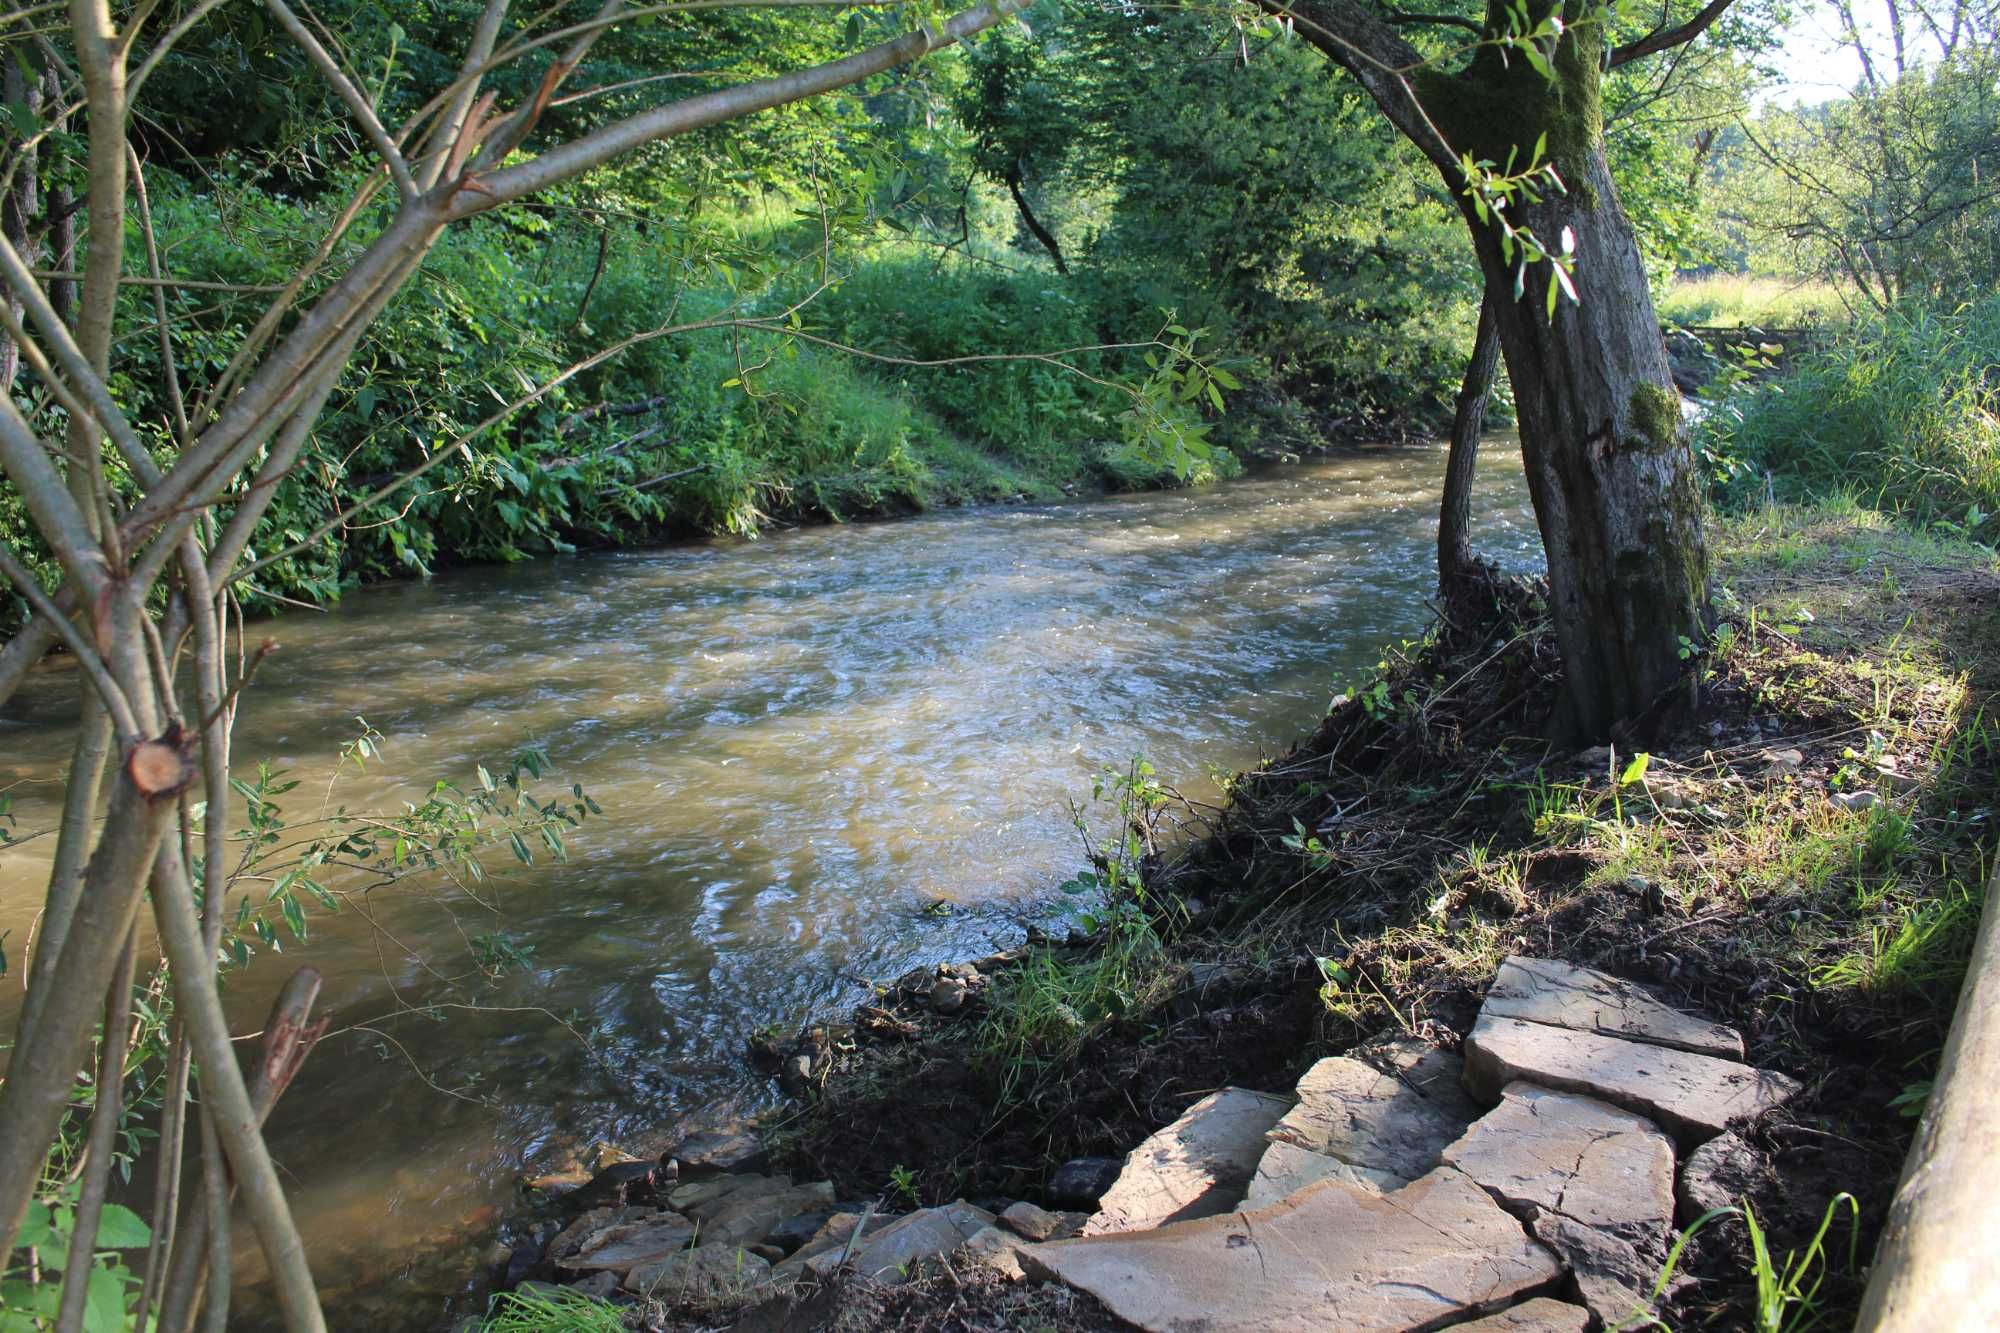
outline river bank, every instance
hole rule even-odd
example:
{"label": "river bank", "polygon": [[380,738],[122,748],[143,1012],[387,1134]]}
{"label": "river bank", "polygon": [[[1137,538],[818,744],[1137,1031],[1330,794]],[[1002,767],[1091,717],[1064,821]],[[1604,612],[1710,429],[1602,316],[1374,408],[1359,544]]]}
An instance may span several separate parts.
{"label": "river bank", "polygon": [[[1311,1064],[1387,1033],[1456,1051],[1503,956],[1526,951],[1638,980],[1666,1002],[1742,1031],[1751,1062],[1801,1080],[1793,1100],[1744,1126],[1737,1194],[1754,1211],[1778,1270],[1800,1256],[1791,1298],[1836,1322],[1851,1311],[1942,1036],[1980,903],[1996,758],[1983,709],[2000,680],[2000,575],[1986,549],[1912,535],[1852,508],[1764,511],[1723,525],[1721,574],[1731,627],[1704,661],[1705,705],[1647,754],[1558,754],[1535,739],[1553,668],[1531,598],[1514,591],[1484,624],[1462,619],[1391,655],[1380,678],[1335,707],[1309,739],[1233,784],[1220,810],[1143,799],[1123,813],[1190,821],[1192,840],[1100,859],[1100,878],[1138,869],[1136,913],[1089,903],[1098,931],[1027,940],[1018,955],[902,976],[846,1024],[819,1024],[765,1056],[801,1095],[764,1125],[774,1167],[897,1211],[959,1199],[1059,1204],[1060,1168],[1080,1158],[1113,1162],[1218,1086],[1285,1092]],[[1662,1314],[1674,1328],[1744,1325],[1758,1279],[1744,1222],[1726,1218],[1697,1232]],[[913,1328],[943,1312],[1029,1299],[1016,1285],[945,1277],[894,1297]]]}

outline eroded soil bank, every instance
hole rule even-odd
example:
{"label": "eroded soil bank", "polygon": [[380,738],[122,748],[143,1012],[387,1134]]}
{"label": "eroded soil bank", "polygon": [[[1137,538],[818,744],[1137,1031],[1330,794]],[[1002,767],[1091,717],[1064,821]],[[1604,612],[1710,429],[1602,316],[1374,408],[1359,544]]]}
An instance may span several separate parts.
{"label": "eroded soil bank", "polygon": [[[1771,512],[1727,525],[1722,540],[1727,629],[1691,663],[1703,700],[1650,742],[1569,754],[1540,740],[1557,668],[1533,588],[1503,583],[1388,659],[1380,680],[1334,707],[1310,738],[1235,782],[1221,810],[1167,802],[1136,820],[1145,897],[1129,912],[1079,893],[1097,927],[967,965],[920,969],[884,986],[850,1023],[822,1024],[761,1052],[795,1093],[788,1110],[762,1121],[773,1167],[891,1213],[956,1199],[1078,1207],[1068,1162],[1121,1156],[1219,1086],[1285,1092],[1313,1062],[1389,1032],[1457,1050],[1502,957],[1519,952],[1566,960],[1642,982],[1671,1004],[1742,1030],[1750,1062],[1802,1080],[1791,1103],[1740,1128],[1756,1150],[1741,1192],[1780,1269],[1796,1253],[1813,1305],[1836,1325],[1851,1314],[1939,1046],[1981,904],[1997,758],[1983,710],[2000,677],[2000,575],[1989,552],[1910,536],[1856,511]],[[799,1328],[889,1316],[900,1327],[966,1328],[1059,1296],[950,1270],[889,1292],[862,1281],[785,1315],[769,1300],[753,1317]],[[1738,1215],[1696,1233],[1663,1316],[1675,1328],[1746,1327],[1756,1289],[1749,1229]],[[1175,851],[1157,851],[1146,829],[1177,818],[1194,834]],[[665,1327],[681,1316],[657,1304],[641,1316]]]}

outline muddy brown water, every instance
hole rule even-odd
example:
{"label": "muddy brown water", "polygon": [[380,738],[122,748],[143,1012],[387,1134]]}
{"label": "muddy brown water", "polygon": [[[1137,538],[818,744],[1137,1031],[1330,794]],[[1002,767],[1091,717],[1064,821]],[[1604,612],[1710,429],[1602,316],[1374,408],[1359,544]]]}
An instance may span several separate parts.
{"label": "muddy brown water", "polygon": [[[552,559],[360,591],[326,615],[289,615],[266,628],[283,645],[254,681],[236,733],[240,765],[266,760],[299,780],[286,815],[391,808],[442,778],[464,783],[526,744],[544,747],[555,766],[545,791],[580,783],[605,813],[572,835],[570,862],[524,870],[493,854],[479,904],[434,884],[372,894],[371,916],[312,914],[310,941],[260,955],[229,987],[238,1030],[255,1029],[276,986],[302,961],[321,969],[335,1028],[274,1116],[271,1140],[339,1324],[422,1327],[443,1315],[512,1198],[517,1174],[596,1140],[649,1141],[683,1117],[772,1096],[741,1055],[753,1030],[852,1005],[867,979],[1019,941],[1023,923],[1061,911],[1050,888],[1082,863],[1068,802],[1087,799],[1092,774],[1143,751],[1163,778],[1195,797],[1305,730],[1336,691],[1427,618],[1441,447],[1348,453],[1201,490],[1069,504],[1000,507],[639,552]],[[0,771],[24,834],[54,825],[74,684],[66,672],[43,672],[0,718]],[[1516,450],[1494,439],[1482,464],[1476,533],[1482,550],[1519,571],[1540,561]],[[0,851],[0,923],[15,961],[38,902],[52,838]],[[465,939],[497,928],[532,948],[531,964],[494,984],[479,981]],[[334,759],[361,717],[385,736],[380,762],[336,774]],[[21,969],[0,983],[0,1021],[11,1032]]]}

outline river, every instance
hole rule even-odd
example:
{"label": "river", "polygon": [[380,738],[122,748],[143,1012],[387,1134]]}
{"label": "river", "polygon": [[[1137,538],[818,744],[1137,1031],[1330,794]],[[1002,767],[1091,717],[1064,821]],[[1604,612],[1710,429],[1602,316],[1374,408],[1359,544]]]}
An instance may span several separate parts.
{"label": "river", "polygon": [[[1352,452],[1202,489],[1056,505],[1004,506],[643,551],[551,559],[357,591],[326,615],[291,613],[262,628],[281,645],[252,683],[236,732],[240,770],[265,760],[301,781],[282,801],[294,822],[333,807],[380,810],[536,744],[553,760],[548,793],[579,783],[604,811],[572,834],[568,864],[519,868],[503,848],[475,900],[439,884],[371,894],[369,914],[311,912],[311,940],[259,955],[229,986],[238,1030],[255,1029],[276,986],[303,960],[322,970],[334,1027],[273,1117],[271,1139],[339,1326],[423,1325],[442,1314],[509,1200],[518,1173],[592,1141],[649,1142],[681,1116],[774,1095],[741,1058],[753,1030],[854,1004],[864,979],[1018,942],[1024,922],[1056,910],[1049,888],[1081,865],[1067,801],[1086,798],[1092,774],[1143,751],[1164,778],[1194,797],[1306,730],[1334,693],[1427,619],[1442,447]],[[67,672],[45,669],[0,719],[0,769],[24,833],[53,826],[75,685]],[[1483,461],[1474,532],[1481,550],[1517,570],[1540,561],[1516,449],[1496,438]],[[15,962],[39,898],[51,837],[0,852],[0,924]],[[529,964],[490,984],[480,978],[465,940],[498,929],[533,949]],[[336,774],[335,757],[362,717],[384,737],[379,761]],[[6,979],[0,1019],[11,1032],[21,970]]]}

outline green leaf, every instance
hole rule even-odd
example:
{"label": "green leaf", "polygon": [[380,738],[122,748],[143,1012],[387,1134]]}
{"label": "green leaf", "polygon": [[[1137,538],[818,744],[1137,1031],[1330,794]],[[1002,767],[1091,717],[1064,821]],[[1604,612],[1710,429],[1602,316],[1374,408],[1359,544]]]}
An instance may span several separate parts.
{"label": "green leaf", "polygon": [[1650,754],[1642,751],[1626,766],[1619,779],[1619,786],[1628,786],[1642,779],[1646,773],[1650,760]]}
{"label": "green leaf", "polygon": [[44,1244],[52,1232],[52,1223],[50,1211],[47,1205],[37,1200],[29,1203],[26,1219],[16,1239],[17,1248],[37,1247]]}
{"label": "green leaf", "polygon": [[1548,284],[1546,298],[1546,308],[1547,316],[1552,319],[1559,301],[1559,290],[1555,274],[1560,272],[1559,268],[1552,266],[1551,278]]}
{"label": "green leaf", "polygon": [[88,1279],[84,1325],[86,1333],[125,1333],[128,1327],[125,1308],[126,1274],[122,1266],[108,1267],[100,1264],[92,1267]]}
{"label": "green leaf", "polygon": [[106,1203],[101,1210],[97,1242],[98,1248],[113,1249],[139,1248],[151,1243],[151,1232],[144,1220],[130,1208],[114,1203]]}

